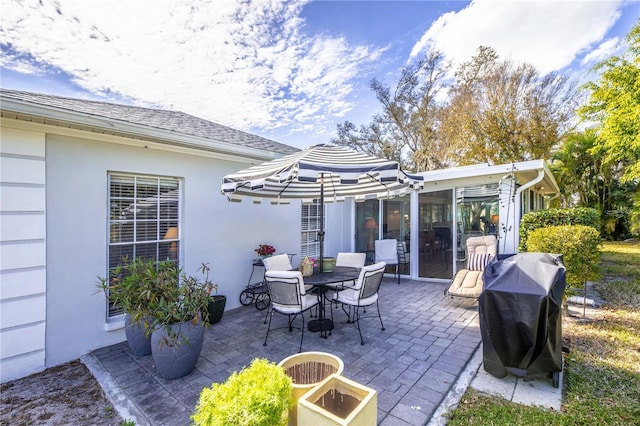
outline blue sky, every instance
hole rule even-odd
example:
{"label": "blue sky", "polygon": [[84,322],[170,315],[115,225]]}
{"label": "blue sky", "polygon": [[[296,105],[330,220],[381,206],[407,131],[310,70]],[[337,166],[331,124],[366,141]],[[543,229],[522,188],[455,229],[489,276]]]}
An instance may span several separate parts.
{"label": "blue sky", "polygon": [[380,108],[368,86],[372,77],[392,86],[402,67],[422,56],[429,49],[440,49],[454,64],[470,59],[480,44],[493,47],[501,57],[532,64],[542,73],[554,71],[566,73],[581,83],[595,76],[588,70],[597,62],[624,49],[624,38],[640,17],[640,0],[570,0],[374,1],[181,0],[100,0],[22,1],[0,0],[1,87],[181,111],[299,147],[328,142],[336,133],[336,125],[348,119],[358,125],[367,123]]}

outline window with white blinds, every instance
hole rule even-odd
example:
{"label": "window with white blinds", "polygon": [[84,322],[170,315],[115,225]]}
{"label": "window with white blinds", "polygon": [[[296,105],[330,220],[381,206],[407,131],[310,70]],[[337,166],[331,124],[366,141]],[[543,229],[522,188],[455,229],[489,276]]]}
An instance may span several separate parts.
{"label": "window with white blinds", "polygon": [[[108,174],[109,192],[109,223],[108,272],[112,271],[126,258],[132,259],[140,257],[146,259],[179,261],[180,245],[179,231],[180,215],[180,195],[181,189],[180,180],[175,178],[116,174]],[[108,311],[108,318],[121,314],[121,312],[109,302]]]}
{"label": "window with white blinds", "polygon": [[311,204],[302,204],[301,225],[302,234],[301,237],[301,254],[303,259],[306,256],[317,258],[320,252],[320,245],[317,234],[320,229],[320,214],[323,207],[319,203],[317,199]]}

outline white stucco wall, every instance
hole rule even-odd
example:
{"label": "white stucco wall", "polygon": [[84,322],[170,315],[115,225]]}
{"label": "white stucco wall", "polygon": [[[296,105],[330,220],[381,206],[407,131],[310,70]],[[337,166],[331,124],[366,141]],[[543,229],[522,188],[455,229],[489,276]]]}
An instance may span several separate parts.
{"label": "white stucco wall", "polygon": [[324,254],[328,257],[335,257],[338,252],[352,252],[354,240],[353,236],[354,222],[354,200],[348,199],[343,202],[327,203],[325,210],[325,228],[327,232],[325,236],[325,245]]}
{"label": "white stucco wall", "polygon": [[94,349],[125,340],[121,322],[107,324],[105,320],[105,297],[96,291],[96,277],[106,275],[107,260],[107,176],[109,171],[177,177],[183,181],[182,214],[182,265],[186,272],[196,274],[201,262],[209,262],[212,269],[211,277],[220,287],[219,294],[227,295],[227,310],[239,306],[238,297],[248,280],[255,248],[261,243],[273,244],[280,251],[300,252],[300,206],[297,202],[289,206],[255,205],[249,202],[229,203],[220,193],[220,185],[223,175],[244,168],[244,164],[210,158],[135,147],[75,137],[48,134],[46,140],[47,180],[47,304],[46,367],[52,366],[72,360]]}
{"label": "white stucco wall", "polygon": [[45,176],[45,133],[12,128],[3,121],[0,138],[0,381],[4,382],[43,370],[45,366],[46,259],[45,196],[46,181]]}

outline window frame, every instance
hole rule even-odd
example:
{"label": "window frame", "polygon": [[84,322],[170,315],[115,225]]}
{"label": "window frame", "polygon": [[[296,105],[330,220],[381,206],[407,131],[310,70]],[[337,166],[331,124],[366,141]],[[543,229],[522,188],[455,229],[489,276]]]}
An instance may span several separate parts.
{"label": "window frame", "polygon": [[[114,269],[121,264],[124,256],[131,258],[142,257],[146,259],[171,260],[179,264],[181,260],[182,239],[181,234],[183,180],[176,177],[109,171],[107,175],[107,214],[106,223],[107,233],[106,262],[107,276],[111,276]],[[123,312],[111,304],[107,293],[106,314],[107,321],[123,316]]]}
{"label": "window frame", "polygon": [[318,258],[320,254],[320,242],[318,238],[318,233],[320,230],[320,217],[321,209],[324,210],[325,206],[320,204],[318,199],[314,199],[313,203],[302,203],[301,208],[301,258],[307,256],[311,258]]}

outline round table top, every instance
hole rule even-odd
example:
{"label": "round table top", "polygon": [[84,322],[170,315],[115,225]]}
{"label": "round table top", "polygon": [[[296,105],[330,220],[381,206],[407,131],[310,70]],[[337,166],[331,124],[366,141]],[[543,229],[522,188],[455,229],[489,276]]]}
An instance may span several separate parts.
{"label": "round table top", "polygon": [[315,269],[313,275],[304,278],[305,284],[316,285],[316,286],[337,283],[345,281],[349,281],[357,279],[359,276],[361,268],[348,267],[342,266],[337,266],[330,272],[323,272],[321,273]]}

